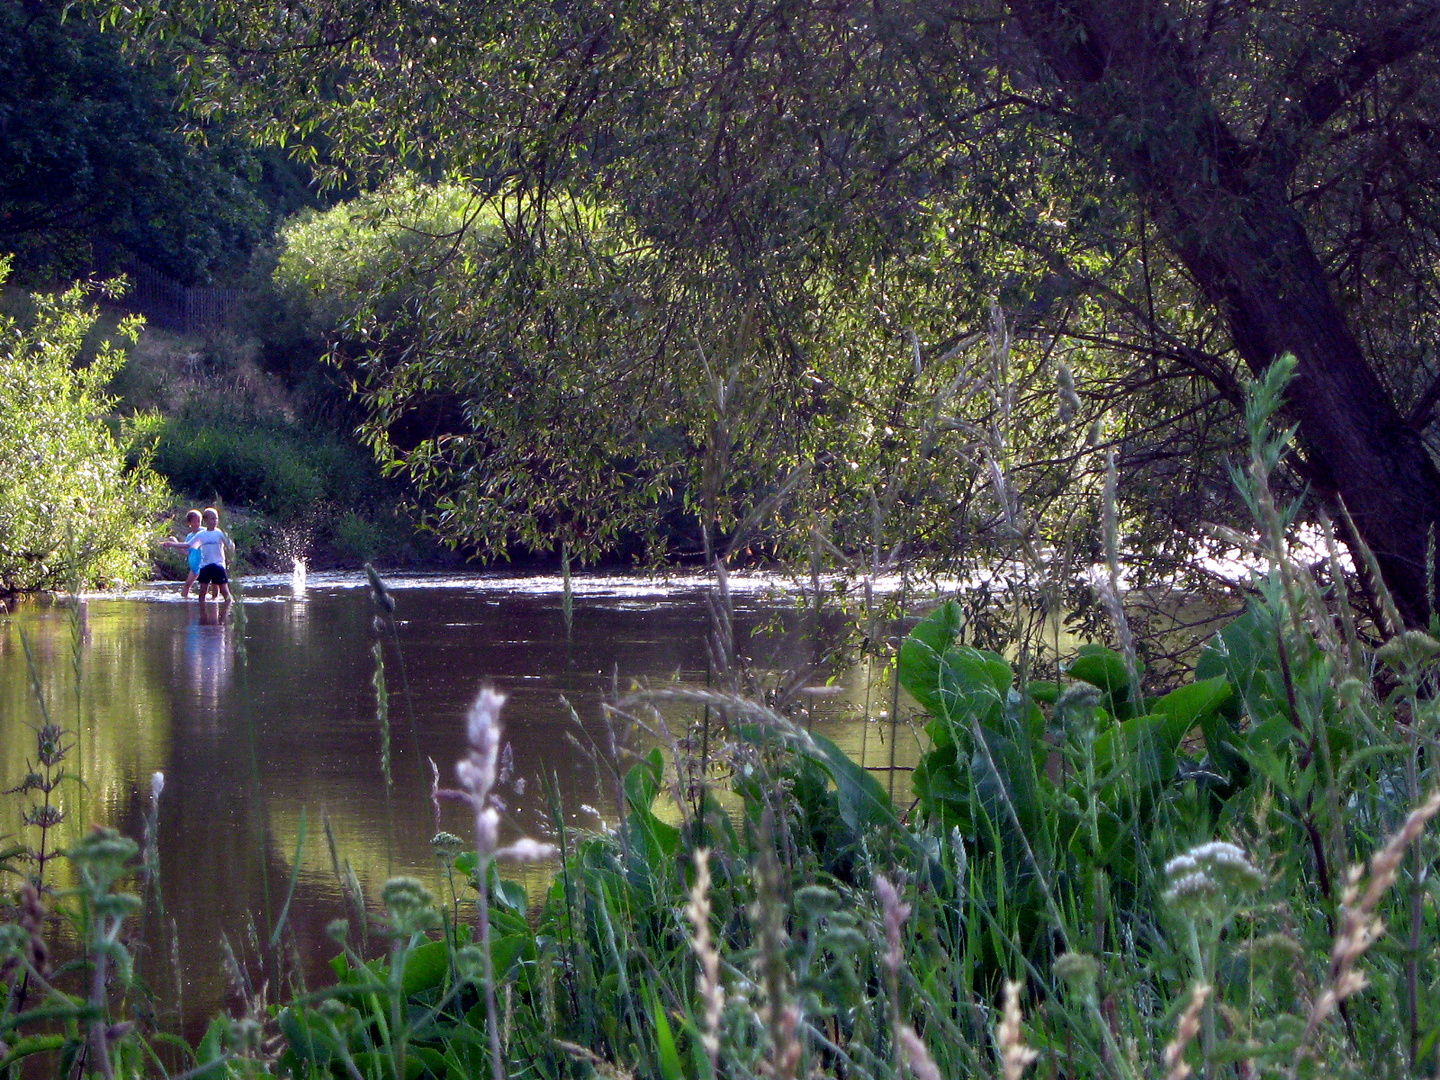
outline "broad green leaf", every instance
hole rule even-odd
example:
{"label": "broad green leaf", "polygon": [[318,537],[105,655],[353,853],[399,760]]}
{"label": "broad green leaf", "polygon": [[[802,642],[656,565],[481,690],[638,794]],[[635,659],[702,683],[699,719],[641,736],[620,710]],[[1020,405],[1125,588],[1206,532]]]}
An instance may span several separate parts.
{"label": "broad green leaf", "polygon": [[1013,673],[1008,663],[997,654],[962,646],[949,651],[941,660],[938,676],[938,713],[962,731],[968,728],[972,716],[984,725],[993,727],[1002,719],[1013,682]]}
{"label": "broad green leaf", "polygon": [[810,738],[819,751],[819,758],[836,786],[843,820],[858,836],[873,828],[894,826],[898,823],[893,805],[886,790],[872,774],[853,760],[832,741],[822,735],[811,733]]}
{"label": "broad green leaf", "polygon": [[924,708],[933,715],[939,712],[939,675],[942,657],[953,647],[962,626],[961,608],[955,601],[946,601],[915,626],[902,644],[898,659],[898,677],[902,687]]}
{"label": "broad green leaf", "polygon": [[440,987],[445,980],[449,967],[448,945],[443,941],[430,941],[411,950],[406,957],[401,991],[408,997],[415,994]]}
{"label": "broad green leaf", "polygon": [[1233,691],[1229,681],[1222,675],[1183,686],[1148,704],[1150,711],[1170,717],[1173,721],[1185,723],[1187,731],[1213,712],[1231,697]]}

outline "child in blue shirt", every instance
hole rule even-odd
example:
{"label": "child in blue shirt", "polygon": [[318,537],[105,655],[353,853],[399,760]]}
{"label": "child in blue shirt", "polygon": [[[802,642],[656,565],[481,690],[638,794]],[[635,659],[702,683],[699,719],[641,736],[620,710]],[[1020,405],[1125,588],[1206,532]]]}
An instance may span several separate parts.
{"label": "child in blue shirt", "polygon": [[191,588],[196,581],[201,565],[200,549],[192,546],[192,541],[201,530],[202,524],[202,515],[199,510],[191,509],[186,513],[186,522],[188,533],[183,541],[172,536],[166,540],[160,542],[161,546],[188,549],[188,576],[182,591],[182,597],[188,599]]}

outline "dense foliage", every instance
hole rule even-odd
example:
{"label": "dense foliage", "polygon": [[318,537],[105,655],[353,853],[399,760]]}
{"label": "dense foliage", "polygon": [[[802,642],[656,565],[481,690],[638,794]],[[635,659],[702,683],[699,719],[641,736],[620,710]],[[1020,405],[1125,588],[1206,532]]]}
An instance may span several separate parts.
{"label": "dense foliage", "polygon": [[[103,419],[111,404],[105,388],[126,359],[123,351],[106,341],[84,367],[76,363],[98,312],[87,304],[86,290],[78,285],[63,294],[34,296],[34,314],[26,318],[0,317],[0,505],[0,592],[117,584],[134,580],[144,571],[157,513],[168,500],[168,490],[141,453],[134,464],[127,464],[132,432],[123,426],[117,434]],[[133,337],[136,327],[127,323],[121,329]],[[0,262],[0,283],[8,268]]]}
{"label": "dense foliage", "polygon": [[[287,308],[329,340],[332,360],[354,377],[370,415],[362,428],[381,456],[413,480],[421,509],[442,537],[494,554],[522,546],[594,558],[633,542],[657,554],[766,554],[871,569],[916,563],[963,573],[1052,545],[1072,568],[1096,559],[1093,507],[1107,452],[1147,436],[1160,400],[1184,404],[1184,386],[1127,394],[1125,372],[1107,372],[1100,358],[1069,354],[1080,376],[1048,350],[1014,338],[1002,311],[992,307],[976,332],[957,334],[948,300],[966,279],[964,267],[940,229],[907,261],[890,263],[863,280],[813,272],[796,278],[783,296],[746,308],[708,263],[676,267],[612,205],[572,205],[540,246],[519,245],[499,210],[459,188],[401,185],[285,226],[275,279]],[[1129,541],[1144,575],[1175,569],[1174,521],[1231,516],[1214,453],[1198,437],[1151,462],[1146,472],[1173,483],[1178,499],[1139,509]],[[1081,404],[1072,389],[1075,376],[1103,403]],[[787,330],[778,336],[770,317],[782,307]],[[1073,378],[1067,399],[1056,379]]]}
{"label": "dense foliage", "polygon": [[[1201,9],[1160,2],[809,4],[621,4],[458,6],[337,4],[283,18],[242,0],[114,9],[139,44],[175,59],[196,109],[239,117],[257,137],[279,140],[324,129],[336,163],[367,179],[410,168],[466,186],[504,226],[519,296],[554,307],[558,325],[573,325],[557,280],[622,296],[637,268],[589,260],[586,224],[556,208],[605,207],[608,232],[646,256],[643,296],[662,305],[624,335],[624,373],[647,372],[649,386],[705,383],[699,352],[735,364],[754,391],[757,430],[784,434],[755,456],[762,478],[857,458],[843,445],[850,426],[915,432],[915,419],[886,414],[907,389],[912,332],[927,376],[967,332],[983,327],[992,296],[1010,315],[1016,351],[1039,370],[1068,363],[1081,412],[1112,416],[1131,516],[1194,524],[1182,492],[1224,502],[1213,453],[1233,434],[1241,369],[1260,371],[1286,350],[1301,358],[1291,404],[1302,425],[1298,475],[1326,498],[1343,496],[1411,623],[1422,622],[1427,534],[1440,509],[1440,482],[1424,442],[1436,398],[1424,343],[1435,307],[1428,265],[1434,254],[1433,59],[1423,45],[1436,29],[1431,6],[1308,1],[1278,9]],[[448,411],[445,435],[470,453],[427,455],[428,478],[464,490],[498,434],[517,442],[548,408],[504,410],[489,373],[470,380],[495,337],[483,280],[479,296],[442,291],[414,309],[422,366],[404,366],[378,395],[377,425],[396,418],[386,407]],[[524,332],[506,375],[516,388],[581,382],[590,401],[625,381],[587,378],[595,345],[557,354],[552,334]],[[682,408],[650,399],[658,415],[631,443],[674,419],[695,438]],[[555,477],[574,489],[594,473]]]}
{"label": "dense foliage", "polygon": [[124,56],[121,41],[59,3],[6,1],[0,8],[0,155],[0,250],[14,253],[16,275],[20,281],[44,283],[123,268],[127,260],[142,259],[183,283],[204,282],[215,272],[232,272],[268,234],[272,210],[266,203],[283,193],[264,189],[268,173],[284,174],[223,130],[185,132],[174,107],[175,84],[162,71]]}
{"label": "dense foliage", "polygon": [[[1374,651],[1348,638],[1343,617],[1312,623],[1302,568],[1277,564],[1246,616],[1223,631],[1202,663],[1210,676],[1143,705],[1121,654],[1088,645],[1064,669],[1062,686],[1015,682],[1003,658],[970,647],[955,605],[944,605],[914,629],[900,660],[900,679],[924,706],[936,746],[916,780],[920,810],[907,822],[879,782],[827,741],[752,700],[698,688],[643,691],[616,703],[614,723],[655,725],[668,746],[609,763],[624,808],[613,832],[576,834],[552,799],[552,836],[563,861],[539,897],[496,877],[494,856],[544,851],[531,840],[497,851],[478,818],[476,838],[434,837],[441,898],[414,877],[390,880],[376,908],[337,864],[334,982],[302,990],[271,1013],[259,989],[239,1021],[220,1016],[173,1070],[207,1069],[220,1076],[368,1077],[815,1076],[1021,1077],[1029,1064],[1081,1078],[1162,1076],[1179,1061],[1215,1076],[1239,1062],[1251,1077],[1404,1077],[1428,1073],[1436,1048],[1436,905],[1424,881],[1436,862],[1429,756],[1416,754],[1436,720],[1415,690],[1434,673],[1440,642],[1412,630]],[[83,887],[55,903],[86,941],[87,965],[114,963],[113,977],[72,992],[36,958],[34,941],[49,901],[25,892],[17,932],[0,935],[13,971],[30,972],[30,1012],[0,1011],[12,1065],[28,1057],[106,1055],[116,1076],[152,1075],[175,1050],[121,1020],[142,1009],[148,992],[128,965],[136,940],[117,933],[126,914],[156,903],[159,853],[105,831],[69,851]],[[711,758],[696,758],[694,736],[662,721],[681,702],[708,707]],[[280,927],[255,961],[269,974],[285,970]],[[128,873],[138,873],[142,896],[123,892]],[[26,1036],[47,1019],[60,1031]]]}

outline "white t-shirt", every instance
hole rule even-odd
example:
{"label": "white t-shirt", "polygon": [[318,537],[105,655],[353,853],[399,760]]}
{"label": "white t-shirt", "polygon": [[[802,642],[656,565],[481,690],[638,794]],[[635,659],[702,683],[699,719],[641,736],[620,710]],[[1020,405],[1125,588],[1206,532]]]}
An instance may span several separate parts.
{"label": "white t-shirt", "polygon": [[197,548],[201,553],[201,566],[217,565],[223,568],[227,566],[225,550],[227,538],[223,531],[218,529],[204,529],[192,535],[189,542],[191,548]]}

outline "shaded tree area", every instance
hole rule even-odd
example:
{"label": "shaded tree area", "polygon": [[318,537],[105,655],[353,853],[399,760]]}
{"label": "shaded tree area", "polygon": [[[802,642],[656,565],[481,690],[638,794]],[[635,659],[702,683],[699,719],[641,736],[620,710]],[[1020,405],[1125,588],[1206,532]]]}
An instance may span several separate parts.
{"label": "shaded tree area", "polygon": [[165,70],[125,57],[120,40],[59,2],[8,0],[0,6],[0,218],[0,249],[13,253],[16,283],[34,285],[119,272],[133,259],[143,260],[185,285],[243,273],[254,250],[269,239],[278,216],[313,202],[306,175],[278,152],[256,150],[218,125],[201,124],[175,111],[176,83]]}
{"label": "shaded tree area", "polygon": [[[1131,517],[1150,522],[1157,556],[1175,531],[1230,512],[1220,463],[1241,428],[1235,411],[1243,380],[1289,350],[1301,361],[1289,403],[1304,441],[1295,480],[1346,504],[1412,621],[1424,617],[1427,539],[1440,502],[1433,462],[1436,118],[1435,6],[1312,1],[1237,7],[1173,2],[815,4],[777,0],[761,4],[328,5],[283,16],[243,2],[142,9],[121,20],[134,40],[172,59],[201,114],[224,113],[274,142],[322,129],[350,174],[374,178],[404,170],[448,176],[474,193],[505,238],[505,288],[474,274],[441,297],[432,271],[463,252],[454,232],[436,232],[403,346],[358,349],[378,447],[411,409],[431,416],[431,436],[392,450],[392,461],[440,493],[444,526],[466,541],[485,533],[467,514],[511,448],[490,507],[503,511],[550,484],[534,462],[534,439],[588,415],[644,414],[617,447],[591,445],[598,464],[617,469],[668,430],[688,446],[686,496],[724,531],[789,483],[796,518],[830,521],[888,489],[896,507],[941,497],[948,507],[904,528],[947,549],[1016,530],[1016,490],[1039,496],[1096,469],[1096,451],[1117,448]],[[613,301],[565,313],[538,303],[534,328],[484,297],[534,301],[586,279]],[[1008,315],[1002,363],[957,348],[986,325],[992,297]],[[719,515],[714,461],[744,473],[750,498]],[[597,260],[587,219],[567,205],[604,215],[624,243]],[[936,404],[988,362],[997,375],[961,409]],[[531,406],[569,379],[568,403],[540,411],[495,408],[507,393]],[[748,398],[751,431],[732,439],[719,412]],[[1063,363],[1079,395],[1055,417],[1052,394]],[[580,326],[613,341],[614,365],[596,362]],[[548,516],[562,519],[584,501],[578,477]],[[855,474],[805,502],[816,475]],[[892,481],[907,469],[918,477],[903,497]],[[731,375],[749,392],[721,405]],[[877,515],[854,511],[853,536]],[[655,469],[637,469],[637,483],[657,485]],[[535,543],[564,533],[542,522]],[[964,483],[937,480],[941,461]]]}

